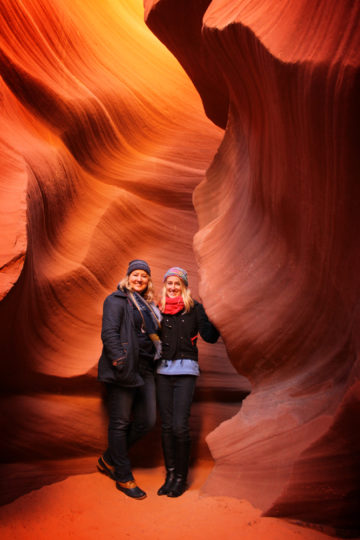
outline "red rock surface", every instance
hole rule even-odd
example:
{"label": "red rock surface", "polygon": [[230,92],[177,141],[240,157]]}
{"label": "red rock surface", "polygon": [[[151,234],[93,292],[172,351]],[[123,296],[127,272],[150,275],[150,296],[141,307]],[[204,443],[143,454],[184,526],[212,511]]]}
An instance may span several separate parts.
{"label": "red rock surface", "polygon": [[[1,426],[0,503],[7,502],[34,488],[65,477],[64,459],[74,464],[79,457],[92,456],[83,472],[94,471],[96,457],[106,444],[106,417],[101,385],[96,381],[96,367],[101,348],[100,331],[103,300],[123,276],[129,260],[140,256],[150,261],[158,291],[167,267],[181,263],[189,272],[191,286],[197,295],[197,268],[192,248],[197,221],[192,202],[193,189],[203,179],[223,133],[205,117],[198,94],[178,63],[145,25],[142,5],[137,2],[70,1],[56,0],[50,3],[34,0],[0,3],[1,187],[0,289],[3,300],[0,305],[0,400]],[[193,456],[211,459],[204,438],[222,421],[237,413],[247,382],[231,367],[223,343],[203,348],[201,363],[203,372],[193,410],[192,422],[195,436]],[[148,466],[162,463],[159,434],[156,430],[134,452],[134,461]],[[76,465],[68,465],[68,475],[76,472]]]}
{"label": "red rock surface", "polygon": [[[359,4],[350,0],[286,1],[164,0],[144,2],[146,23],[179,60],[188,74],[144,24],[142,7],[135,1],[66,0],[13,2],[5,0],[0,5],[1,176],[0,307],[1,462],[1,502],[10,501],[22,493],[73,473],[93,470],[93,458],[105,444],[106,423],[100,388],[95,379],[103,298],[115,287],[132,257],[148,258],[158,289],[165,269],[174,263],[188,268],[193,289],[198,294],[197,267],[201,279],[199,289],[208,312],[221,331],[233,368],[222,345],[202,348],[202,374],[193,411],[194,456],[206,457],[205,434],[217,465],[204,486],[207,494],[245,499],[267,514],[313,522],[354,533],[359,527],[359,348],[359,162],[358,158],[359,92]],[[157,431],[135,450],[134,460],[146,465],[160,463]],[[254,390],[239,410],[246,385],[242,375],[250,380]],[[76,458],[92,457],[77,470]]]}
{"label": "red rock surface", "polygon": [[206,493],[231,495],[249,500],[269,515],[291,516],[315,522],[326,522],[340,528],[359,527],[357,510],[360,506],[359,353],[360,174],[358,154],[359,126],[360,4],[352,2],[304,1],[298,2],[258,0],[236,2],[228,0],[185,2],[189,11],[196,10],[197,26],[182,19],[183,5],[175,1],[148,2],[147,24],[176,55],[198,88],[209,117],[226,128],[223,140],[204,180],[195,191],[195,205],[201,228],[194,238],[201,279],[201,290],[209,312],[221,330],[231,360],[238,372],[248,377],[254,387],[239,413],[206,437],[217,466],[205,485]]}

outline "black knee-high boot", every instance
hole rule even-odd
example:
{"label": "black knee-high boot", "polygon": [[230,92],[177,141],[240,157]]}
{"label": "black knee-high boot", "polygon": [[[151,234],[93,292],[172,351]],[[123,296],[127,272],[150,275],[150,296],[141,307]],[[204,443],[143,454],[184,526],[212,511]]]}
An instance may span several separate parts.
{"label": "black knee-high boot", "polygon": [[187,487],[187,478],[189,465],[191,442],[190,440],[182,440],[176,439],[175,470],[175,479],[173,482],[167,495],[169,497],[179,497],[186,491]]}
{"label": "black knee-high boot", "polygon": [[166,472],[166,476],[164,484],[160,487],[157,493],[159,495],[167,495],[173,484],[175,477],[175,440],[173,434],[168,432],[162,432],[161,436],[162,440],[162,446],[165,464]]}

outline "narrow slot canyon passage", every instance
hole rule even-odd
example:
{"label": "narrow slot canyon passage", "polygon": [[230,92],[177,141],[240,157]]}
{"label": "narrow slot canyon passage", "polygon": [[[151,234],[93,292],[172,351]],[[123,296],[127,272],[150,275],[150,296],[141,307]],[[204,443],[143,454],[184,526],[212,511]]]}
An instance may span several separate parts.
{"label": "narrow slot canyon passage", "polygon": [[[89,538],[171,538],[283,539],[360,538],[359,508],[360,394],[359,372],[360,206],[358,143],[360,39],[360,5],[350,1],[302,0],[295,6],[284,0],[181,0],[51,0],[3,1],[0,8],[0,345],[0,404],[2,441],[0,455],[0,538]],[[125,274],[130,259],[149,260],[156,292],[160,293],[166,268],[179,265],[188,271],[190,288],[222,335],[216,346],[199,341],[200,370],[191,415],[192,447],[188,490],[177,501],[155,495],[164,475],[159,424],[130,451],[135,475],[149,494],[144,502],[129,501],[95,468],[107,442],[107,417],[103,388],[97,379],[103,301]]]}

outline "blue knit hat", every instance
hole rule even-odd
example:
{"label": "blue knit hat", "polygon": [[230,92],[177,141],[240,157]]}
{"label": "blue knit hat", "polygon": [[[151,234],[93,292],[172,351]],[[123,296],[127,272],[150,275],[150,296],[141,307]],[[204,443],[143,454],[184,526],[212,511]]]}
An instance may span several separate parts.
{"label": "blue knit hat", "polygon": [[149,277],[151,275],[151,271],[149,266],[147,262],[143,260],[138,259],[130,261],[127,271],[127,275],[129,275],[135,270],[142,270],[148,273]]}
{"label": "blue knit hat", "polygon": [[180,278],[184,282],[187,287],[188,285],[188,277],[187,272],[183,269],[179,267],[170,267],[172,268],[168,269],[164,276],[164,281],[170,276],[176,276]]}

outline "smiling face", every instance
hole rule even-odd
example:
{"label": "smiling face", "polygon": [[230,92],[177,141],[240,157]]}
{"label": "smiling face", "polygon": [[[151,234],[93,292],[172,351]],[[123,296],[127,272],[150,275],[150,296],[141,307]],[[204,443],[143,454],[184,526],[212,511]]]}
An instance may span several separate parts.
{"label": "smiling face", "polygon": [[149,281],[149,275],[143,270],[134,270],[134,271],[130,273],[128,277],[130,290],[137,292],[141,294],[142,293],[147,289]]}
{"label": "smiling face", "polygon": [[181,295],[181,285],[180,278],[179,278],[175,276],[170,276],[166,279],[165,283],[166,289],[166,295],[171,298],[173,298]]}

